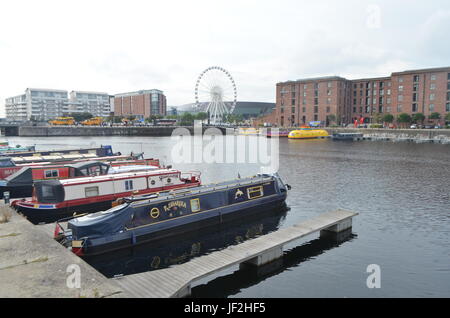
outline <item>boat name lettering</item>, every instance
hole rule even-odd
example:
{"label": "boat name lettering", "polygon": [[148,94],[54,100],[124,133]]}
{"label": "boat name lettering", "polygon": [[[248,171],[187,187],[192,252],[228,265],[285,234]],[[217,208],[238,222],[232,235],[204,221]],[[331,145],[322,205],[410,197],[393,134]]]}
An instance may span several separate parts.
{"label": "boat name lettering", "polygon": [[186,202],[178,200],[176,201],[172,201],[168,203],[168,204],[163,207],[166,212],[173,208],[173,207],[186,208]]}

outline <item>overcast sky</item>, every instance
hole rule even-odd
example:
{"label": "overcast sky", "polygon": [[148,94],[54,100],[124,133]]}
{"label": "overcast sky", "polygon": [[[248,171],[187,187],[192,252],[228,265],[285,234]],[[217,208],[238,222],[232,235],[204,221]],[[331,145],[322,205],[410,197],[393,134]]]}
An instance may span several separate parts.
{"label": "overcast sky", "polygon": [[409,69],[450,66],[450,1],[420,1],[409,0],[385,1],[337,0],[323,1],[244,0],[138,1],[83,1],[50,0],[28,1],[15,0],[0,2],[0,116],[4,115],[4,98],[21,94],[29,87],[100,91],[112,94],[143,89],[157,88],[165,92],[170,106],[193,102],[195,82],[200,73],[209,66],[218,65],[228,70],[234,78],[238,89],[238,101],[275,101],[275,86],[276,82],[308,77],[332,75],[354,78],[390,75],[391,72]]}

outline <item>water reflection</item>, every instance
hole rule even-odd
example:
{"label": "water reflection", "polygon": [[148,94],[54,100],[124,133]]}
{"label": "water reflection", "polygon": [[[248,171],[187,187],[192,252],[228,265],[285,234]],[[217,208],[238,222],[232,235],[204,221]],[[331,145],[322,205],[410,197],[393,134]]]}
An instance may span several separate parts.
{"label": "water reflection", "polygon": [[282,258],[263,266],[258,267],[252,266],[240,266],[240,269],[229,275],[216,278],[206,284],[195,287],[192,290],[191,298],[202,298],[206,297],[217,298],[222,298],[231,296],[239,293],[243,289],[256,285],[260,282],[270,277],[275,276],[288,269],[296,267],[302,263],[318,256],[347,242],[351,241],[358,236],[352,233],[352,229],[347,230],[337,234],[329,233],[285,252]]}
{"label": "water reflection", "polygon": [[286,216],[288,209],[289,208],[285,207],[280,210],[269,210],[262,213],[219,225],[201,229],[197,231],[175,236],[164,240],[156,241],[126,249],[121,250],[106,254],[88,257],[84,258],[88,263],[107,277],[111,278],[117,275],[127,275],[132,274],[165,268],[178,264],[184,263],[195,257],[208,254],[262,235],[269,233],[278,229]]}

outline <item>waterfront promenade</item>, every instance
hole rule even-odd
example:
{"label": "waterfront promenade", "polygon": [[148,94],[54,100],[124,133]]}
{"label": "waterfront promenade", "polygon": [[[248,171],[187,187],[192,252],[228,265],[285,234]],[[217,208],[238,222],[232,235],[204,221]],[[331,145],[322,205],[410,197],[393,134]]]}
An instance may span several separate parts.
{"label": "waterfront promenade", "polygon": [[[0,203],[0,214],[5,213],[12,216],[8,223],[0,223],[0,298],[79,298],[127,297],[119,286],[105,277],[80,258],[52,239],[44,228],[34,225],[3,203]],[[79,288],[76,288],[77,279],[71,275],[75,274],[74,266],[78,266],[80,275]]]}

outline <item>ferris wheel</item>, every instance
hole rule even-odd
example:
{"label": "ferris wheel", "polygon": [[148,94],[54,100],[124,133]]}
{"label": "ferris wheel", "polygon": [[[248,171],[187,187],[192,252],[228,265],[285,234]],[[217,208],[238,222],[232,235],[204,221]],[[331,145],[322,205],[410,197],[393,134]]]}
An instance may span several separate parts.
{"label": "ferris wheel", "polygon": [[209,115],[209,119],[212,124],[217,124],[224,121],[224,116],[233,112],[236,106],[237,100],[237,92],[234,80],[229,72],[223,68],[218,66],[212,66],[203,71],[198,77],[195,88],[195,97],[196,107],[201,109],[202,105],[207,105],[205,110]]}

